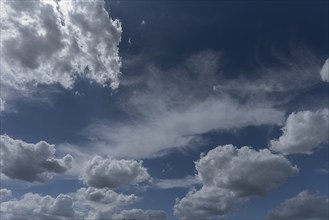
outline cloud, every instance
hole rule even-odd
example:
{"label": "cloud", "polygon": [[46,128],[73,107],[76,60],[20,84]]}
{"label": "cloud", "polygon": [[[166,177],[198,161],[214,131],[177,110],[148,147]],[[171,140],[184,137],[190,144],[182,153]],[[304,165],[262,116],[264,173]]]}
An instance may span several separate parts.
{"label": "cloud", "polygon": [[206,218],[214,216],[221,216],[229,213],[233,208],[234,204],[245,201],[252,196],[263,196],[273,191],[290,176],[298,174],[298,168],[292,165],[284,156],[271,153],[268,149],[264,149],[257,151],[246,146],[239,149],[231,145],[226,145],[217,147],[201,157],[195,164],[202,186],[201,190],[192,190],[182,199],[177,199],[174,209],[175,215],[181,218]]}
{"label": "cloud", "polygon": [[318,192],[302,191],[295,197],[285,200],[277,209],[270,211],[266,219],[271,220],[297,219],[314,220],[323,220],[328,219],[329,215],[329,199],[326,197],[319,194]]}
{"label": "cloud", "polygon": [[100,154],[105,154],[109,152],[116,157],[146,158],[159,156],[175,148],[193,147],[202,145],[203,141],[199,135],[215,130],[232,130],[247,126],[280,124],[284,117],[284,112],[275,108],[269,102],[242,102],[238,99],[214,90],[214,86],[220,81],[222,54],[208,50],[193,55],[189,57],[179,65],[165,70],[160,69],[153,65],[145,66],[145,72],[138,78],[122,78],[122,85],[128,86],[127,93],[119,97],[119,104],[122,111],[128,115],[129,120],[117,122],[101,120],[96,120],[80,133],[87,137],[92,137],[91,143]]}
{"label": "cloud", "polygon": [[329,58],[328,58],[323,65],[323,66],[320,72],[321,79],[325,82],[329,82]]}
{"label": "cloud", "polygon": [[319,146],[322,143],[328,143],[329,127],[329,113],[328,109],[323,109],[315,112],[309,111],[303,111],[290,114],[287,119],[285,125],[282,130],[283,132],[282,136],[277,140],[272,140],[270,143],[270,149],[275,151],[280,152],[286,155],[291,154],[296,154],[300,153],[305,154],[312,154],[315,148]]}
{"label": "cloud", "polygon": [[88,161],[81,174],[80,179],[86,184],[93,187],[100,188],[104,188],[106,187],[111,188],[115,188],[125,186],[132,184],[136,184],[147,180],[151,177],[148,173],[146,168],[142,166],[142,161],[130,160],[123,160],[125,159],[118,160],[110,158],[104,160],[101,156],[96,156],[89,161]]}
{"label": "cloud", "polygon": [[160,179],[155,181],[154,186],[156,188],[163,189],[182,188],[190,188],[191,186],[200,184],[200,180],[195,176],[186,176],[185,178],[179,179]]}
{"label": "cloud", "polygon": [[121,36],[122,30],[120,21],[111,19],[104,7],[104,1],[94,1],[90,2],[82,1],[58,1],[54,0],[48,1],[39,0],[35,1],[5,1],[1,3],[2,10],[1,13],[1,48],[2,54],[0,62],[2,66],[1,81],[8,88],[25,93],[29,88],[34,87],[39,84],[59,84],[65,88],[70,89],[73,85],[76,78],[81,77],[95,82],[103,86],[109,86],[115,90],[119,85],[121,59],[118,54],[118,46],[121,40]]}
{"label": "cloud", "polygon": [[180,109],[174,108],[166,111],[167,106],[163,108],[165,112],[161,112],[157,115],[149,115],[144,119],[135,123],[123,124],[112,126],[106,122],[97,122],[89,126],[83,133],[95,138],[93,144],[95,144],[102,153],[111,152],[112,155],[122,157],[144,158],[158,156],[158,155],[174,148],[183,148],[189,146],[197,146],[203,143],[197,136],[213,130],[232,130],[251,125],[276,124],[281,122],[283,118],[283,112],[269,107],[244,106],[228,98],[217,98],[213,97],[190,105],[185,108]]}
{"label": "cloud", "polygon": [[71,163],[73,159],[71,155],[67,154],[62,159],[55,158],[55,146],[51,145],[44,141],[41,141],[35,144],[27,143],[21,140],[13,139],[7,135],[1,135],[0,139],[1,147],[1,156],[0,160],[1,172],[9,178],[22,180],[30,182],[38,181],[39,182],[44,182],[52,178],[54,173],[61,174],[65,172],[71,168]]}
{"label": "cloud", "polygon": [[0,190],[0,199],[3,197],[8,197],[12,195],[12,191],[8,189],[2,188]]}
{"label": "cloud", "polygon": [[81,188],[77,191],[76,196],[80,201],[89,201],[97,203],[116,205],[124,205],[136,203],[138,201],[138,197],[133,194],[129,195],[120,194],[113,191],[114,190],[106,189],[99,189],[91,187],[87,187],[89,188]]}
{"label": "cloud", "polygon": [[67,195],[61,194],[54,198],[48,195],[46,196],[42,196],[38,194],[27,193],[19,200],[14,200],[10,201],[2,202],[0,207],[2,219],[63,219],[63,217],[72,218],[76,215],[73,208],[73,199]]}
{"label": "cloud", "polygon": [[234,194],[228,191],[221,189],[217,187],[203,187],[199,190],[191,190],[185,197],[180,200],[176,198],[176,203],[174,207],[174,214],[181,219],[205,219],[214,216],[221,216],[226,214],[232,211],[233,204],[235,203],[237,199]]}
{"label": "cloud", "polygon": [[115,216],[114,218],[117,219],[147,219],[158,220],[162,220],[166,219],[166,214],[164,211],[158,210],[146,210],[136,209],[132,209],[130,210],[123,210],[120,214]]}

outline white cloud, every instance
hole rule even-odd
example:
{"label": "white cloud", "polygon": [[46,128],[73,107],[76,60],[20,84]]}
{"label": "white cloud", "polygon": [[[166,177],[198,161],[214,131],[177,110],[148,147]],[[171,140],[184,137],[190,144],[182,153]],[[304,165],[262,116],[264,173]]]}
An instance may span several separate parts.
{"label": "white cloud", "polygon": [[61,194],[54,198],[50,196],[42,196],[38,194],[27,193],[19,200],[14,200],[10,201],[2,202],[0,207],[1,215],[3,219],[55,219],[72,218],[76,215],[73,209],[73,199],[67,195]]}
{"label": "white cloud", "polygon": [[323,66],[320,72],[321,79],[325,82],[329,82],[329,58],[328,58],[323,65]]}
{"label": "white cloud", "polygon": [[104,189],[99,189],[91,187],[87,187],[89,188],[81,188],[77,191],[76,196],[78,200],[83,201],[89,201],[97,203],[116,205],[124,205],[136,203],[138,201],[138,197],[133,194],[129,195],[120,194],[109,189],[103,188]]}
{"label": "white cloud", "polygon": [[2,54],[0,62],[2,66],[1,81],[7,87],[24,93],[32,87],[38,84],[53,84],[57,83],[61,85],[65,88],[71,88],[76,78],[81,77],[86,78],[103,86],[108,85],[114,89],[118,87],[119,83],[121,60],[118,54],[118,44],[120,43],[122,30],[120,21],[111,19],[104,7],[104,1],[94,1],[90,2],[82,1],[59,1],[53,0],[49,1],[39,0],[34,1],[1,1],[1,48]]}
{"label": "white cloud", "polygon": [[235,203],[244,201],[253,196],[263,196],[273,191],[290,176],[298,174],[298,168],[292,166],[290,162],[283,156],[274,154],[268,150],[264,149],[257,151],[248,147],[243,147],[239,149],[231,145],[220,146],[210,151],[195,163],[201,183],[203,184],[201,189],[191,191],[183,198],[177,200],[174,209],[175,215],[181,218],[206,218],[214,216],[220,216],[228,214],[232,209]]}
{"label": "white cloud", "polygon": [[215,186],[232,191],[239,196],[245,197],[243,196],[257,195],[262,196],[267,194],[277,188],[280,183],[284,182],[287,177],[298,174],[298,168],[292,166],[290,162],[285,157],[271,153],[268,149],[262,149],[258,151],[248,147],[243,147],[238,149],[232,145],[226,145],[224,146],[220,146],[210,151],[196,162],[196,168],[200,179],[205,186]]}
{"label": "white cloud", "polygon": [[146,168],[142,166],[142,161],[130,160],[125,160],[123,159],[119,160],[110,158],[104,159],[99,156],[95,156],[94,158],[88,161],[82,172],[80,177],[83,182],[88,185],[93,187],[100,188],[108,187],[109,188],[115,188],[125,186],[132,184],[136,184],[147,180],[151,177],[148,173]]}
{"label": "white cloud", "polygon": [[1,135],[0,139],[1,147],[1,156],[0,160],[1,172],[9,178],[22,180],[32,182],[36,181],[43,182],[47,181],[52,177],[54,173],[61,174],[65,172],[71,168],[71,163],[73,159],[71,155],[67,155],[59,159],[55,157],[55,146],[51,145],[44,141],[41,141],[35,144],[27,143],[21,140],[13,139],[6,135]]}
{"label": "white cloud", "polygon": [[[84,133],[93,136],[96,140],[93,144],[97,145],[102,151],[102,153],[111,152],[112,155],[119,156],[126,156],[136,158],[143,158],[155,156],[160,152],[162,153],[170,149],[196,145],[200,144],[197,135],[205,133],[214,130],[227,130],[236,129],[250,125],[274,124],[282,122],[283,117],[283,113],[272,108],[244,106],[228,98],[210,98],[205,100],[181,109],[173,109],[166,112],[161,112],[157,115],[149,115],[146,119],[141,122],[139,121],[135,124],[124,124],[113,126],[103,122],[91,125]],[[168,108],[168,105],[162,109]]]}
{"label": "white cloud", "polygon": [[329,199],[325,196],[323,196],[316,192],[302,191],[295,197],[285,200],[276,210],[270,211],[266,219],[271,220],[299,219],[312,220],[324,220],[328,219],[329,215]]}
{"label": "white cloud", "polygon": [[192,189],[184,198],[180,199],[176,199],[176,203],[174,207],[174,214],[181,219],[205,219],[216,216],[221,216],[225,215],[231,211],[232,211],[233,204],[237,202],[237,199],[233,193],[226,190],[223,190],[217,187],[203,187],[199,190]]}
{"label": "white cloud", "polygon": [[270,144],[270,148],[275,151],[280,152],[284,154],[295,154],[299,153],[308,154],[312,154],[315,148],[319,146],[322,143],[327,143],[329,135],[329,112],[327,108],[322,110],[313,112],[311,111],[303,111],[290,114],[287,119],[285,125],[282,130],[283,132],[282,136],[277,140],[272,140]]}
{"label": "white cloud", "polygon": [[6,101],[4,100],[0,97],[0,113],[4,111],[5,111],[5,107]]}
{"label": "white cloud", "polygon": [[132,209],[130,210],[123,210],[120,214],[116,215],[115,215],[114,219],[143,219],[148,220],[146,219],[153,220],[162,220],[166,219],[166,214],[164,211],[158,210],[146,210],[136,209]]}
{"label": "white cloud", "polygon": [[93,122],[82,134],[93,139],[91,144],[102,154],[110,153],[116,157],[147,158],[161,155],[174,148],[194,147],[204,143],[197,136],[213,130],[232,130],[247,126],[257,125],[280,124],[284,117],[284,112],[273,107],[268,102],[246,102],[242,104],[239,100],[224,94],[214,91],[213,87],[221,81],[220,74],[221,54],[211,51],[203,51],[188,58],[180,65],[164,71],[151,65],[146,68],[146,73],[142,75],[140,79],[132,79],[128,82],[122,81],[123,85],[128,85],[132,87],[131,82],[134,82],[135,90],[125,96],[121,97],[120,104],[122,109],[130,116],[131,120],[116,122],[100,120]]}
{"label": "white cloud", "polygon": [[124,218],[147,219],[165,219],[166,215],[165,212],[158,210],[146,210],[136,209],[126,210],[122,207],[138,202],[139,198],[133,194],[129,195],[121,194],[108,189],[98,189],[90,187],[86,188],[81,188],[74,193],[66,194],[59,194],[56,198],[48,195],[44,196],[32,193],[26,193],[19,199],[13,199],[9,201],[1,202],[0,211],[2,219],[62,219],[116,219],[120,220]]}
{"label": "white cloud", "polygon": [[155,187],[160,189],[164,189],[181,188],[190,188],[191,186],[200,184],[200,180],[195,176],[186,176],[185,178],[179,179],[160,179],[155,181],[154,186]]}

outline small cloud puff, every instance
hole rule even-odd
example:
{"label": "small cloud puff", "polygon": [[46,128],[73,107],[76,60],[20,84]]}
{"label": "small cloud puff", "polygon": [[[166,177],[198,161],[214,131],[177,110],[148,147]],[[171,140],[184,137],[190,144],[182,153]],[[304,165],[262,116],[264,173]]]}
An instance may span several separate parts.
{"label": "small cloud puff", "polygon": [[327,108],[322,110],[313,112],[311,111],[302,111],[290,114],[287,119],[285,125],[282,130],[284,132],[278,140],[272,140],[270,143],[270,149],[275,151],[280,152],[286,155],[291,154],[312,154],[315,148],[319,146],[320,144],[328,142],[329,132],[329,112]]}
{"label": "small cloud puff", "polygon": [[123,160],[125,159],[118,160],[110,158],[104,159],[100,156],[96,156],[89,161],[88,161],[81,174],[80,179],[86,184],[93,187],[100,188],[117,188],[122,186],[126,186],[132,184],[136,184],[150,179],[150,176],[146,168],[142,166],[142,161],[130,160]]}
{"label": "small cloud puff", "polygon": [[329,82],[329,57],[325,62],[320,72],[321,79],[325,82]]}

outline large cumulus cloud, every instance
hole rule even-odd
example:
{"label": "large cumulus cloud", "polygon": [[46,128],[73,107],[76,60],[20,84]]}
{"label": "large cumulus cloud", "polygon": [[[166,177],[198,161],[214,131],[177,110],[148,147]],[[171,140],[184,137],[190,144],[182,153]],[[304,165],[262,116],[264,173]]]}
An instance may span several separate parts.
{"label": "large cumulus cloud", "polygon": [[61,85],[65,88],[71,88],[76,78],[81,77],[86,78],[103,86],[107,85],[115,89],[119,84],[121,60],[118,54],[118,44],[120,43],[122,30],[120,21],[111,19],[104,7],[104,1],[57,1],[53,0],[49,1],[37,0],[33,1],[5,1],[1,2],[1,49],[2,53],[0,62],[2,66],[1,71],[1,81],[4,87],[20,91],[24,94],[32,85],[43,84],[52,84],[57,83]]}
{"label": "large cumulus cloud", "polygon": [[71,168],[71,164],[73,159],[71,155],[67,154],[62,158],[55,158],[55,152],[56,150],[54,145],[49,144],[45,141],[41,141],[35,144],[27,143],[21,140],[14,139],[6,135],[1,135],[0,139],[1,147],[0,149],[1,153],[0,164],[1,168],[1,172],[5,175],[10,178],[22,180],[32,182],[36,181],[40,182],[44,182],[48,180],[52,177],[54,173],[61,174],[65,172]]}
{"label": "large cumulus cloud", "polygon": [[234,204],[245,201],[252,196],[263,196],[273,191],[290,176],[298,174],[298,168],[292,165],[285,157],[271,153],[269,150],[265,149],[257,151],[248,147],[237,148],[232,145],[226,145],[217,147],[201,157],[196,163],[197,174],[202,184],[201,189],[191,191],[183,198],[177,200],[174,209],[175,215],[181,218],[206,218],[214,216],[222,216],[228,213],[232,210]]}
{"label": "large cumulus cloud", "polygon": [[100,188],[115,188],[123,186],[126,186],[130,184],[134,184],[146,181],[150,178],[150,176],[146,168],[142,166],[142,161],[131,160],[127,160],[123,159],[119,160],[110,158],[103,158],[99,156],[96,156],[89,161],[88,161],[82,172],[80,177],[83,182],[88,185],[93,187]]}
{"label": "large cumulus cloud", "polygon": [[280,152],[284,154],[295,154],[300,153],[305,154],[309,154],[313,153],[314,149],[322,143],[327,143],[329,136],[329,113],[328,109],[323,109],[315,112],[309,111],[302,111],[290,114],[287,119],[285,125],[282,130],[283,132],[282,136],[277,140],[272,140],[270,143],[270,147],[272,150]]}

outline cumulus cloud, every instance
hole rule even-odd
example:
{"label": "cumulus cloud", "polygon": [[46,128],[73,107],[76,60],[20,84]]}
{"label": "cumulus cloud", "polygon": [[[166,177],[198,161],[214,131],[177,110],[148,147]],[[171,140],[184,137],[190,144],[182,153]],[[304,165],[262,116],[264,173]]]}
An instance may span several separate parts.
{"label": "cumulus cloud", "polygon": [[39,182],[44,182],[48,180],[52,177],[54,173],[61,174],[65,172],[71,168],[71,163],[73,159],[71,155],[67,154],[62,158],[55,158],[55,146],[48,143],[44,141],[41,141],[35,144],[27,143],[21,140],[11,138],[7,135],[1,135],[0,139],[1,147],[0,149],[1,153],[0,164],[1,168],[1,172],[9,178],[22,180],[30,182],[38,181]]}
{"label": "cumulus cloud", "polygon": [[131,160],[127,160],[123,159],[119,160],[110,158],[103,159],[103,158],[99,156],[95,156],[94,158],[88,161],[82,172],[80,177],[83,182],[88,185],[93,187],[100,188],[104,188],[106,187],[111,188],[115,188],[132,184],[136,184],[148,180],[150,177],[146,168],[142,166],[142,161]]}
{"label": "cumulus cloud", "polygon": [[175,215],[182,219],[205,219],[214,216],[221,216],[226,214],[232,211],[233,204],[235,203],[237,199],[233,193],[226,190],[223,190],[217,187],[203,187],[199,190],[192,189],[185,197],[180,200],[176,198],[176,203],[174,207],[174,211]]}
{"label": "cumulus cloud", "polygon": [[321,79],[325,82],[329,82],[329,58],[328,58],[323,65],[323,66],[320,72]]}
{"label": "cumulus cloud", "polygon": [[138,197],[133,194],[129,195],[120,194],[109,189],[103,188],[104,189],[99,189],[91,187],[87,187],[89,188],[81,188],[77,191],[76,196],[78,200],[84,201],[88,201],[105,204],[109,204],[122,205],[132,204],[138,201]]}
{"label": "cumulus cloud", "polygon": [[202,186],[201,190],[192,190],[182,199],[177,199],[174,209],[175,215],[181,218],[206,218],[214,216],[221,216],[229,213],[232,209],[235,203],[244,201],[253,196],[263,196],[273,191],[290,176],[298,174],[298,168],[292,165],[285,157],[271,153],[268,149],[264,149],[257,151],[246,146],[239,149],[231,145],[226,145],[217,147],[201,157],[195,164]]}
{"label": "cumulus cloud", "polygon": [[302,191],[295,197],[285,200],[276,210],[270,211],[266,219],[271,220],[297,219],[314,220],[323,220],[328,219],[329,215],[329,199],[326,197],[321,195],[317,192],[306,191]]}
{"label": "cumulus cloud", "polygon": [[319,146],[322,143],[328,143],[329,133],[329,112],[327,108],[322,110],[313,112],[311,111],[303,111],[290,114],[287,119],[285,125],[282,130],[283,132],[282,136],[277,140],[272,140],[270,143],[270,148],[275,151],[280,152],[287,155],[290,154],[296,154],[300,153],[305,154],[312,154],[315,148]]}
{"label": "cumulus cloud", "polygon": [[42,196],[38,194],[28,193],[23,195],[21,199],[17,200],[2,202],[0,207],[1,215],[3,219],[56,219],[71,218],[75,217],[75,213],[73,207],[73,198],[67,195],[61,194],[54,198],[48,195],[46,196]]}
{"label": "cumulus cloud", "polygon": [[111,19],[104,7],[104,1],[59,1],[53,0],[49,1],[38,0],[34,1],[5,1],[1,3],[1,47],[2,55],[0,60],[2,67],[1,78],[1,82],[11,89],[17,90],[23,93],[31,87],[40,84],[59,84],[66,88],[71,88],[76,78],[79,77],[85,78],[95,82],[103,86],[109,86],[114,89],[118,87],[119,83],[121,60],[118,54],[118,44],[120,43],[122,30],[120,21]]}

